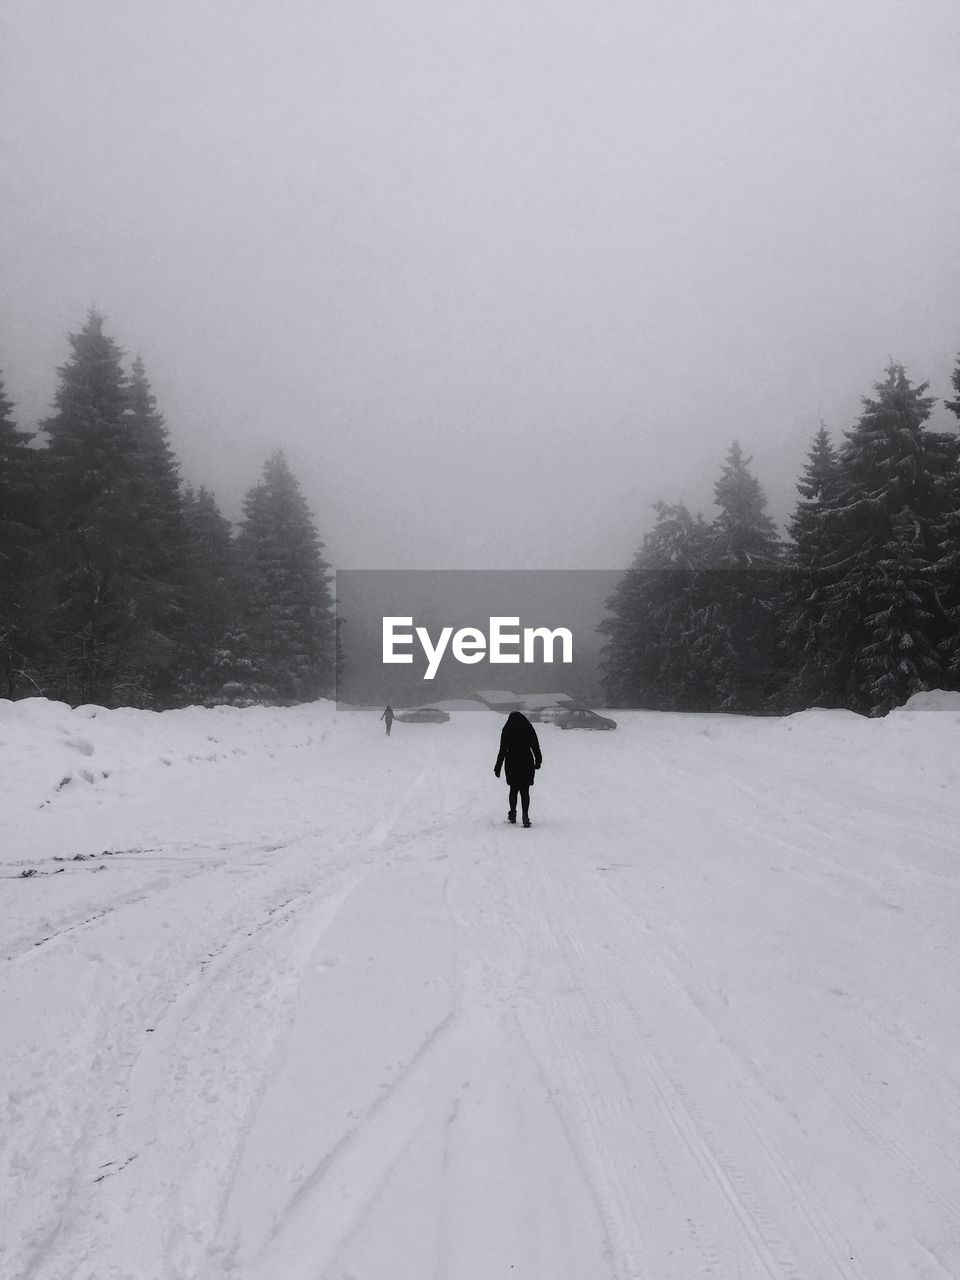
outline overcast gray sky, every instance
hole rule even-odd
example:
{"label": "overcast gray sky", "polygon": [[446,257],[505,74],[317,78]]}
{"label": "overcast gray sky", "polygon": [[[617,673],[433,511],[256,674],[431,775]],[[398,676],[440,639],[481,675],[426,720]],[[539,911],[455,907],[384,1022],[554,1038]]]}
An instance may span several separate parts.
{"label": "overcast gray sky", "polygon": [[352,567],[592,567],[626,563],[651,521],[650,502],[680,497],[709,516],[712,484],[730,439],[740,437],[779,517],[792,505],[794,480],[821,417],[839,436],[892,355],[942,397],[960,345],[960,7],[956,0],[196,0],[3,0],[0,62],[2,190],[0,360],[23,426],[49,413],[57,368],[91,304],[104,311],[111,336],[144,359],[188,481],[211,485],[232,517],[271,448],[285,447],[335,563]]}

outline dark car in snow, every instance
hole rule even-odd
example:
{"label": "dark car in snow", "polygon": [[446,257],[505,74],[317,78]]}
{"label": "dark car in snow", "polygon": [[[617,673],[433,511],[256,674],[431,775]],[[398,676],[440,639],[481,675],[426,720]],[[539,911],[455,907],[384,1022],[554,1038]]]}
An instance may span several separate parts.
{"label": "dark car in snow", "polygon": [[449,713],[439,708],[431,707],[420,707],[397,713],[395,719],[404,723],[443,723],[450,720]]}
{"label": "dark car in snow", "polygon": [[580,729],[611,730],[617,728],[616,721],[585,708],[567,710],[557,717],[556,722],[561,729]]}

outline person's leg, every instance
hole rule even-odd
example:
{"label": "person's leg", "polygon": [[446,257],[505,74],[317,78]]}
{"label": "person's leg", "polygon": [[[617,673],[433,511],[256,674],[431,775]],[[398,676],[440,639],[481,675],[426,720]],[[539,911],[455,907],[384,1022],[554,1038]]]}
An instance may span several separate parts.
{"label": "person's leg", "polygon": [[515,785],[511,785],[509,789],[509,805],[508,820],[512,822],[516,822],[516,813],[518,789]]}
{"label": "person's leg", "polygon": [[520,796],[522,812],[522,818],[524,825],[529,825],[529,804],[530,800],[529,785],[520,788]]}

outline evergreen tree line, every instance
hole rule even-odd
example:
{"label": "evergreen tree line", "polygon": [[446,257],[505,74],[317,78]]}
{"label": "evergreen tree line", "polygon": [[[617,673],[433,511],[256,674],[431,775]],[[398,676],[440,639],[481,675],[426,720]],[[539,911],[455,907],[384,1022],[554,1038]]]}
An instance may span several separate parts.
{"label": "evergreen tree line", "polygon": [[[674,710],[782,713],[813,706],[842,708],[881,716],[917,692],[931,688],[960,689],[960,449],[957,436],[925,427],[935,400],[926,394],[928,383],[913,387],[901,365],[892,363],[838,447],[822,425],[812,442],[785,540],[766,511],[766,497],[738,443],[731,445],[713,494],[720,514],[709,524],[682,504],[656,503],[656,520],[606,607],[603,685],[611,705]],[[946,406],[960,418],[960,361],[951,379],[958,397]]]}
{"label": "evergreen tree line", "polygon": [[92,312],[81,332],[70,337],[72,356],[60,370],[52,415],[43,423],[40,441],[16,426],[13,407],[0,380],[0,697],[44,696],[72,703],[162,708],[192,704],[288,704],[334,694],[336,666],[336,627],[328,564],[308,506],[282,452],[267,459],[260,481],[247,493],[237,535],[206,487],[183,487],[164,423],[139,357],[126,374],[121,349],[104,331],[102,317]]}

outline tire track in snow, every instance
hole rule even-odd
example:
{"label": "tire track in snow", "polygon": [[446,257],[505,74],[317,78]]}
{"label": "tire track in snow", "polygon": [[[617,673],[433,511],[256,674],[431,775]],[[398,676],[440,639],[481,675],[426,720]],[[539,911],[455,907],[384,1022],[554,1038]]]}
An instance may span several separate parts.
{"label": "tire track in snow", "polygon": [[[826,873],[826,879],[796,867],[778,866],[776,870],[791,873],[821,892],[831,894],[843,905],[849,898],[832,882],[846,880],[864,901],[885,909],[901,911],[902,903],[889,901],[889,893],[902,893],[904,880],[935,890],[939,898],[944,890],[940,874],[895,863],[890,857],[881,859],[885,866],[897,873],[895,879],[886,879],[871,868],[853,867],[825,856],[810,846],[772,831],[771,824],[759,825],[751,818],[726,814],[723,819],[731,829],[748,832],[756,840],[757,846],[776,845],[798,855],[805,867],[818,866]],[[851,1012],[870,1035],[886,1046],[890,1035],[889,1028],[877,1024],[864,1008],[856,1007]],[[901,1035],[898,1046],[910,1056],[913,1070],[928,1071],[929,1066],[915,1044]],[[864,839],[857,840],[837,825],[829,831],[830,841],[840,841],[861,855],[864,851]],[[772,800],[764,799],[760,793],[737,780],[730,779],[731,784],[756,804],[775,812]],[[804,818],[798,818],[791,825],[805,827],[815,834],[818,849],[823,843],[824,831]],[[669,776],[687,782],[698,781],[703,792],[703,776],[674,771]],[[719,800],[705,803],[698,797],[697,802],[714,814],[719,807]],[[727,778],[712,786],[726,796]],[[958,882],[952,877],[948,877],[951,890]]]}
{"label": "tire track in snow", "polygon": [[[37,950],[58,942],[72,934],[82,931],[90,926],[99,924],[119,911],[140,904],[155,894],[171,888],[170,882],[165,880],[159,883],[123,896],[102,909],[87,915],[66,916],[54,930],[39,937],[26,935],[13,939],[12,950],[3,958],[7,963],[14,964],[32,958]],[[183,883],[221,870],[225,862],[219,862],[203,866],[194,872],[183,875],[177,883]]]}
{"label": "tire track in snow", "polygon": [[[211,967],[194,997],[176,1011],[168,1040],[173,1040],[173,1053],[184,1062],[194,1057],[184,1046],[184,1038],[174,1032],[186,1024],[193,1008],[211,1000],[215,984],[236,982],[235,969],[242,960],[248,972],[258,967],[250,957],[251,949],[257,953],[257,937],[272,924],[279,928],[293,923],[295,944],[286,949],[287,974],[280,973],[271,1002],[268,1032],[274,1038],[269,1054],[261,1054],[257,1088],[250,1093],[248,1104],[228,1136],[232,1154],[229,1164],[223,1167],[221,1185],[211,1190],[218,1206],[214,1234],[219,1234],[247,1139],[270,1079],[270,1063],[275,1060],[295,1014],[295,1004],[303,974],[308,971],[319,947],[350,897],[373,874],[384,847],[400,817],[431,775],[429,761],[389,804],[386,814],[375,822],[341,860],[341,866],[330,882],[311,885],[272,907],[253,929],[242,929],[210,963]],[[193,1274],[184,1258],[173,1258],[173,1245],[169,1235],[165,1247],[171,1276]],[[168,1220],[180,1224],[183,1217],[183,1203],[178,1190]],[[202,1044],[196,1045],[197,1060],[210,1055],[210,1034],[204,1031]],[[294,847],[309,844],[315,836],[312,832],[283,843]],[[264,959],[276,969],[280,955],[267,950]],[[215,1003],[222,1006],[231,1002],[221,996]],[[177,1233],[182,1243],[186,1234],[179,1225]],[[323,892],[339,881],[334,893]],[[241,999],[245,993],[242,985],[236,995]],[[197,1248],[188,1241],[193,1254]]]}
{"label": "tire track in snow", "polygon": [[[223,842],[167,844],[162,849],[142,850],[146,856],[121,865],[154,874],[159,860],[167,868],[192,868],[184,871],[172,882],[166,878],[123,895],[101,909],[86,914],[86,909],[62,917],[55,928],[40,935],[24,935],[10,940],[4,960],[11,964],[32,958],[35,952],[92,926],[96,926],[126,908],[139,905],[153,896],[183,884],[195,882],[225,870],[232,871],[248,864],[238,864],[235,856],[285,851],[322,838],[340,839],[343,832],[326,824],[277,840],[243,840]],[[435,765],[436,750],[432,749],[427,761],[389,804],[388,811],[362,837],[353,832],[358,856],[369,856],[385,844],[403,812],[430,778]],[[275,870],[275,860],[254,864],[256,870],[264,870],[268,876]],[[230,851],[232,856],[209,858],[209,854],[219,855]],[[173,849],[189,855],[185,858],[172,853]]]}
{"label": "tire track in snow", "polygon": [[[785,1195],[783,1203],[797,1206],[810,1231],[841,1276],[853,1280],[870,1280],[869,1276],[850,1254],[850,1244],[838,1237],[806,1187],[794,1173],[771,1138],[747,1095],[738,1088],[734,1104],[742,1120],[764,1152],[772,1172],[782,1185]],[[756,1068],[749,1070],[747,1061],[733,1046],[704,1008],[702,999],[697,999],[672,966],[659,958],[648,967],[661,983],[669,999],[686,1007],[693,1016],[702,1020],[708,1033],[715,1042],[711,1056],[723,1058],[740,1086],[750,1086],[756,1079]],[[710,1125],[687,1091],[675,1079],[671,1085],[695,1129],[704,1136],[710,1133]],[[743,1180],[735,1166],[723,1158],[721,1141],[714,1135],[708,1142],[709,1150],[716,1152],[717,1162],[732,1185],[737,1185]],[[648,923],[636,913],[627,913],[609,886],[601,886],[609,892],[627,924],[640,923],[647,934],[653,936]],[[657,937],[666,954],[678,955],[678,950],[672,942]],[[851,1264],[849,1268],[843,1258],[848,1258]]]}
{"label": "tire track in snow", "polygon": [[[500,849],[492,823],[478,830],[478,844],[445,875],[442,898],[455,933],[454,1007],[434,1026],[396,1079],[363,1111],[348,1131],[318,1160],[282,1212],[273,1236],[238,1273],[255,1280],[293,1280],[353,1274],[347,1260],[384,1226],[389,1189],[426,1147],[445,1162],[447,1195],[427,1208],[430,1232],[436,1214],[440,1275],[484,1275],[483,1260],[503,1256],[511,1240],[530,1265],[534,1257],[521,1239],[529,1225],[518,1218],[509,1192],[504,1192],[503,1217],[489,1224],[494,1240],[484,1231],[489,1205],[464,1194],[495,1154],[508,1160],[497,1174],[500,1182],[516,1179],[518,1199],[532,1190],[536,1199],[530,1209],[542,1224],[555,1204],[554,1196],[576,1187],[566,1204],[580,1207],[586,1194],[594,1200],[589,1179],[581,1173],[577,1182],[556,1169],[534,1162],[535,1173],[504,1138],[508,1112],[503,1112],[503,1071],[510,1062],[512,1084],[534,1072],[531,1093],[520,1090],[521,1116],[539,1135],[545,1114],[558,1143],[565,1141],[563,1120],[544,1102],[538,1063],[526,1051],[513,1010],[521,994],[516,970],[523,954],[511,915],[505,912]],[[421,864],[428,867],[450,838],[443,824],[444,788],[440,784],[440,819],[419,830]],[[589,1240],[596,1239],[600,1212],[584,1220]],[[556,1274],[556,1247],[545,1249],[553,1270],[527,1274]],[[575,1147],[566,1136],[571,1175],[577,1168]],[[404,1274],[404,1258],[397,1259],[397,1272]]]}
{"label": "tire track in snow", "polygon": [[[742,804],[738,806],[736,795],[731,815],[725,770],[735,775],[738,765],[727,760],[704,762],[704,768],[698,772],[682,768],[672,769],[673,759],[646,748],[649,768],[638,774],[644,789],[639,793],[645,807],[638,806],[637,815],[645,817],[648,808],[654,817],[646,823],[647,837],[657,843],[660,834],[667,836],[667,845],[673,854],[681,856],[681,868],[688,865],[692,874],[698,869],[688,856],[689,851],[676,841],[678,832],[689,827],[694,850],[702,845],[705,833],[720,818],[733,832],[749,829],[754,840],[746,845],[749,851],[754,844],[759,850],[765,845],[778,840],[777,829],[782,830],[782,816],[776,813],[772,797],[767,799],[766,805],[771,817],[778,819],[761,828],[751,821],[752,813],[743,821]],[[832,1217],[826,1202],[795,1179],[790,1163],[783,1159],[771,1134],[777,1131],[777,1116],[760,1119],[763,1112],[741,1106],[744,1125],[752,1129],[757,1142],[765,1144],[768,1156],[778,1166],[771,1170],[772,1177],[787,1185],[797,1185],[804,1194],[798,1196],[801,1208],[808,1218],[808,1227],[814,1237],[820,1235],[839,1264],[851,1268],[851,1275],[871,1276],[870,1266],[864,1271],[855,1249],[848,1246],[842,1239],[843,1231],[835,1231],[838,1221],[835,1211]],[[830,1101],[830,1111],[849,1135],[847,1146],[853,1150],[858,1131],[869,1140],[867,1150],[883,1151],[883,1142],[878,1139],[885,1127],[892,1141],[896,1141],[896,1134],[890,1125],[891,1116],[876,1110],[874,1117],[876,1141],[871,1135],[870,1126],[862,1127],[849,1121],[850,1112],[842,1091],[846,1087],[856,1095],[861,1093],[851,1078],[848,1086],[840,1076],[837,1088],[831,1089],[829,1064],[821,1065],[812,1061],[812,1053],[803,1054],[795,1043],[786,1044],[773,1041],[774,1058],[785,1064],[795,1064],[796,1079],[815,1082],[814,1096]],[[901,1173],[904,1177],[904,1189],[915,1188],[928,1206],[936,1206],[941,1221],[951,1224],[950,1231],[954,1230],[954,1210],[941,1190],[937,1196],[936,1161],[931,1172],[925,1175],[923,1161],[917,1161],[903,1144],[897,1144],[899,1148]],[[629,929],[643,928],[647,937],[647,950],[663,950],[664,940],[660,933],[652,932],[644,916],[634,912],[622,918],[625,939],[629,938]],[[890,1028],[878,1024],[863,1011],[858,1010],[858,1024],[867,1031],[881,1053],[884,1048],[889,1049]],[[744,1058],[734,1049],[730,1065],[735,1065],[741,1080],[755,1084],[762,1080],[763,1069],[755,1059]],[[864,884],[874,893],[881,878],[867,868],[857,868],[848,882],[853,893],[860,894]],[[782,1010],[771,1006],[745,1043],[755,1042],[758,1028],[765,1037],[782,1018]],[[706,1012],[705,1003],[696,990],[690,991],[681,984],[675,995],[679,1001],[692,1003],[709,1025],[714,1020]],[[930,1063],[917,1056],[917,1047],[911,1041],[899,1045],[909,1049],[913,1068],[923,1067],[928,1075],[931,1070]],[[588,902],[578,901],[571,906],[573,925],[582,924]],[[917,876],[908,877],[923,888],[936,887],[924,871],[918,871]],[[848,868],[824,860],[824,870],[827,875],[843,874]],[[603,797],[603,792],[583,788],[581,799],[595,803]],[[721,1011],[721,1026],[728,1029],[735,1012],[728,1007]],[[712,1032],[730,1053],[731,1048],[719,1027],[714,1026]],[[864,1246],[870,1248],[873,1237],[870,1233],[870,1224],[865,1222]],[[757,807],[763,803],[761,795],[744,795]],[[946,1150],[942,1149],[940,1168],[945,1169],[950,1158]],[[682,805],[686,809],[679,828],[672,812],[679,813]],[[884,1244],[874,1258],[875,1265],[882,1266]],[[605,886],[615,900],[617,896],[615,885],[608,881]],[[891,1172],[897,1167],[898,1157],[895,1151],[891,1156]],[[794,854],[807,852],[803,847],[794,845],[789,849]],[[717,1001],[725,1000],[723,993],[718,991],[712,1007],[717,1010]],[[830,888],[810,875],[807,879],[825,889]],[[744,767],[748,764],[755,768],[758,761],[744,758]],[[875,1189],[882,1192],[882,1181],[873,1180]],[[706,820],[701,827],[696,824],[701,812]],[[745,868],[750,876],[756,871],[756,864]],[[861,1105],[870,1105],[870,1098],[858,1099]],[[700,981],[700,986],[709,991],[710,982]],[[674,785],[662,786],[659,780],[665,780]],[[666,972],[673,972],[673,965],[665,965]],[[741,995],[740,988],[735,988],[739,1003]],[[750,1100],[747,1094],[742,1096],[744,1104]],[[770,1118],[775,1122],[773,1127],[768,1126]],[[940,1087],[945,1104],[947,1096]],[[637,864],[635,869],[640,870],[644,864]],[[615,795],[615,788],[611,788],[611,797]],[[855,1051],[858,1047],[855,1043],[850,1047]],[[812,796],[807,794],[808,805]],[[788,843],[779,837],[781,844]],[[682,880],[676,886],[682,888]]]}
{"label": "tire track in snow", "polygon": [[[753,1191],[755,1179],[747,1176],[723,1144],[717,1132],[707,1124],[678,1079],[667,1070],[641,1030],[642,1022],[629,997],[621,990],[616,998],[610,996],[611,983],[578,992],[579,999],[594,1006],[588,1019],[609,1035],[611,1028],[617,1028],[616,1044],[629,1043],[659,1097],[662,1114],[707,1181],[717,1187],[737,1224],[743,1249],[752,1259],[759,1274],[771,1280],[799,1280],[805,1274],[778,1227]],[[775,1177],[789,1191],[790,1201],[798,1206],[821,1255],[819,1277],[829,1273],[847,1280],[866,1280],[861,1268],[844,1264],[845,1250],[801,1183],[793,1174],[755,1116],[744,1109],[742,1098],[737,1101]],[[596,974],[598,967],[610,967],[609,954],[585,947],[576,929],[584,917],[584,884],[576,901],[561,890],[557,877],[543,871],[544,890],[551,903],[550,917],[562,922],[559,932],[560,946],[568,955],[571,973]],[[638,957],[656,981],[667,984],[671,1000],[687,1001],[701,1019],[703,1015],[674,975],[656,959],[642,953]],[[707,1266],[724,1275],[721,1249],[702,1236],[703,1228],[689,1236],[699,1249]],[[636,917],[616,921],[626,943],[635,932]],[[629,1276],[647,1274],[639,1261],[627,1262]],[[593,1079],[584,1088],[589,1101],[597,1091],[598,1082]],[[613,898],[609,885],[599,880],[596,887]],[[555,1035],[562,1046],[562,1024]],[[619,912],[611,908],[607,916],[614,919]],[[616,987],[615,972],[608,975]]]}
{"label": "tire track in snow", "polygon": [[[940,854],[953,849],[952,815],[943,814],[941,835],[929,836],[920,827],[904,823],[899,805],[890,801],[886,794],[860,786],[855,798],[848,786],[839,786],[834,775],[829,773],[798,788],[792,775],[780,773],[771,778],[767,791],[742,781],[756,766],[756,760],[739,752],[724,751],[722,772],[712,760],[710,768],[696,772],[672,759],[667,768],[662,759],[646,747],[647,756],[662,774],[684,784],[684,790],[702,804],[703,791],[709,787],[717,797],[710,806],[712,813],[722,812],[728,805],[731,789],[738,791],[756,807],[754,812],[766,810],[776,819],[782,814],[785,791],[795,797],[791,816],[791,831],[800,827],[810,832],[814,841],[801,843],[777,833],[772,823],[762,827],[742,815],[735,821],[763,841],[768,840],[784,846],[838,875],[861,880],[872,888],[886,885],[875,869],[878,858],[897,882],[907,879],[939,891],[960,888],[960,872],[913,866],[874,844],[870,844],[868,869],[825,857],[821,850],[839,841],[862,856],[865,838],[848,834],[843,825],[853,806],[871,815],[881,816],[884,835],[896,834],[906,847],[923,844]],[[819,805],[828,807],[838,821],[819,823],[809,812],[814,784]]]}
{"label": "tire track in snow", "polygon": [[[30,1280],[80,1274],[84,1265],[124,1267],[135,1275],[144,1263],[175,1278],[204,1274],[198,1258],[216,1228],[208,1213],[225,1202],[230,1186],[211,1184],[212,1174],[231,1179],[230,1154],[248,1122],[243,1103],[266,1067],[273,1035],[284,1032],[284,981],[292,1000],[298,980],[295,963],[286,974],[271,974],[271,962],[284,966],[276,939],[297,926],[292,916],[309,912],[319,869],[326,879],[352,861],[366,875],[376,862],[389,829],[381,819],[359,837],[336,822],[318,829],[322,841],[337,852],[335,864],[317,864],[311,849],[318,831],[299,832],[287,840],[234,842],[250,852],[283,849],[286,856],[249,868],[239,894],[225,881],[226,913],[209,887],[200,899],[199,929],[232,930],[222,942],[202,953],[203,932],[197,932],[192,898],[173,909],[183,919],[182,940],[155,932],[161,918],[153,905],[160,892],[196,894],[197,874],[182,877],[77,923],[70,931],[74,939],[87,935],[96,951],[96,1034],[91,1029],[87,1079],[99,1081],[97,1089],[73,1088],[70,1113],[42,1130],[64,1135],[62,1150],[75,1152],[47,1190],[50,1224],[46,1245],[39,1245],[44,1225],[12,1235]],[[142,911],[150,912],[152,949],[135,967],[103,961],[116,939],[135,930]],[[67,960],[59,946],[30,947],[22,981],[37,981]],[[44,1064],[50,1108],[59,1108],[65,1079],[52,1060]],[[429,772],[425,768],[388,801],[387,821],[400,810]],[[248,1047],[249,1079],[242,1078],[228,1048],[238,1034]],[[96,1183],[97,1166],[125,1160],[136,1154],[121,1176]],[[216,873],[232,874],[237,867],[220,862],[202,867],[200,883],[216,886]],[[170,1136],[193,1149],[172,1159],[182,1179],[168,1179]],[[63,1050],[80,1071],[86,1041],[75,1037]],[[262,1012],[252,1019],[243,999],[258,990]],[[185,1105],[202,1121],[191,1135],[183,1125]],[[203,1152],[197,1145],[202,1133],[210,1134],[218,1117],[224,1122]],[[139,1238],[131,1243],[126,1221],[142,1223]],[[186,1188],[204,1178],[203,1186],[192,1197]],[[165,1063],[159,1051],[165,1036],[170,1056]],[[308,952],[318,945],[307,924]],[[45,1268],[56,1257],[57,1271]]]}
{"label": "tire track in snow", "polygon": [[468,1058],[471,1046],[485,1031],[480,1021],[451,1012],[431,1030],[403,1071],[308,1174],[286,1206],[274,1234],[243,1275],[253,1280],[316,1280],[327,1275],[328,1266],[368,1212],[377,1195],[424,1124],[439,1113],[448,1112],[462,1082],[464,1061]]}
{"label": "tire track in snow", "polygon": [[[815,1059],[801,1055],[793,1041],[775,1043],[782,1060],[793,1060],[797,1069],[815,1079],[825,1096],[832,1097],[845,1121],[853,1120],[856,1128],[876,1147],[892,1157],[922,1194],[927,1203],[937,1208],[944,1221],[960,1227],[960,1210],[925,1173],[914,1157],[890,1133],[884,1118],[871,1106],[865,1093],[825,1070]],[[850,1242],[841,1240],[802,1182],[795,1175],[774,1144],[746,1093],[738,1090],[737,1109],[765,1151],[773,1172],[789,1193],[791,1202],[797,1204],[813,1234],[822,1241],[842,1275],[870,1278],[858,1261]],[[739,1054],[718,1029],[702,1004],[661,955],[654,961],[668,997],[677,1004],[685,1004],[718,1041],[717,1049],[744,1085],[756,1078],[757,1064]],[[609,881],[594,881],[595,888],[609,897],[611,916],[617,916],[624,938],[636,935],[637,925],[651,942],[655,936],[645,916],[619,898]],[[655,941],[662,952],[697,970],[687,950],[658,934]],[[778,1010],[771,1004],[763,1016],[767,1028],[778,1026]],[[688,1109],[695,1118],[699,1111],[681,1088]],[[700,990],[709,989],[700,977]],[[723,1014],[729,1023],[729,1007]],[[863,1022],[865,1028],[872,1030],[872,1024]]]}
{"label": "tire track in snow", "polygon": [[[816,1058],[800,1055],[793,1042],[781,1042],[780,1048],[800,1069],[816,1079],[821,1089],[835,1100],[843,1114],[854,1121],[861,1134],[899,1166],[907,1178],[954,1228],[960,1228],[960,1209],[924,1171],[923,1167],[890,1132],[888,1122],[870,1102],[862,1089],[847,1083],[837,1074],[826,1071]],[[862,883],[871,891],[890,885],[875,874],[834,861],[797,842],[740,817],[726,819],[731,824],[748,831],[760,841],[775,843],[821,866],[828,874],[845,877],[853,883]],[[853,1012],[859,1026],[875,1041],[880,1051],[895,1052],[909,1064],[904,1071],[905,1076],[930,1073],[930,1066],[917,1046],[903,1037],[892,1038],[889,1028],[879,1025],[858,1007]],[[903,865],[884,855],[882,859],[886,868],[928,888],[942,892],[944,876]],[[760,807],[772,807],[772,799],[727,774],[712,785],[725,790],[730,784]],[[829,837],[863,853],[863,843],[841,830],[831,829]],[[681,769],[661,770],[686,783],[697,781],[702,787],[703,777]],[[778,1009],[767,1003],[763,1019],[769,1027],[777,1024]],[[824,833],[817,827],[807,824],[821,841]],[[943,1162],[950,1161],[950,1152],[941,1151]],[[933,847],[942,848],[942,842],[927,840]],[[956,885],[955,877],[946,877],[952,889]],[[879,905],[890,905],[878,898]]]}
{"label": "tire track in snow", "polygon": [[[239,864],[232,858],[219,857],[212,860],[200,851],[205,848],[217,855],[230,850],[240,850],[247,854],[261,852],[275,852],[292,847],[314,838],[326,829],[320,829],[277,843],[266,845],[261,841],[240,841],[203,846],[197,844],[167,845],[161,850],[142,851],[146,856],[114,863],[110,866],[156,876],[158,864],[166,870],[175,869],[181,874],[173,881],[165,877],[117,898],[101,909],[86,915],[63,916],[55,928],[39,937],[27,935],[12,939],[12,950],[3,958],[12,964],[32,957],[37,949],[48,946],[106,920],[117,912],[139,904],[159,894],[224,871],[247,870],[252,865],[257,869],[266,868],[269,873],[274,867],[273,863]],[[191,856],[183,857],[171,852],[179,848]],[[90,867],[84,869],[91,872],[97,868]]]}
{"label": "tire track in snow", "polygon": [[[464,955],[460,959],[460,992],[500,1010],[504,1040],[513,1046],[516,1075],[530,1079],[559,1140],[577,1184],[577,1207],[585,1199],[589,1207],[578,1236],[595,1242],[597,1251],[589,1256],[590,1275],[601,1279],[597,1266],[603,1262],[610,1280],[624,1274],[624,1265],[631,1266],[635,1250],[629,1242],[629,1230],[618,1220],[616,1196],[606,1193],[604,1164],[600,1150],[593,1150],[587,1158],[565,1112],[524,1029],[521,1012],[529,1006],[531,981],[529,933],[517,916],[509,885],[511,860],[505,849],[518,835],[490,822],[485,829],[478,865],[489,870],[483,887],[495,893],[495,901],[489,903],[490,893],[470,893],[467,900],[475,912],[482,902],[477,920],[450,908],[463,932]],[[556,1164],[539,1170],[538,1193],[551,1215],[558,1211],[551,1184],[561,1174]],[[605,1096],[595,1100],[601,1112],[610,1109]],[[553,1260],[554,1265],[567,1265],[567,1258]]]}
{"label": "tire track in snow", "polygon": [[[588,1073],[578,1053],[569,1046],[569,1034],[583,1012],[590,1021],[589,1033],[594,1041],[602,1041],[602,1025],[584,1000],[575,1010],[571,998],[582,995],[580,985],[568,962],[563,973],[553,975],[565,984],[556,998],[565,1016],[558,1018],[550,1013],[550,1000],[542,1000],[534,990],[528,992],[527,1006],[519,1015],[524,1043],[541,1077],[547,1084],[548,1096],[602,1222],[606,1238],[606,1263],[614,1280],[635,1280],[656,1274],[653,1257],[644,1246],[645,1224],[656,1220],[657,1206],[648,1196],[645,1182],[629,1175],[606,1138],[612,1126],[633,1126],[632,1109],[624,1098],[620,1080],[599,1081]],[[530,890],[515,866],[511,884],[511,903],[519,932],[535,943],[544,959],[557,952],[557,921],[547,918],[541,899]],[[545,1055],[537,1049],[529,1025],[531,1021],[542,1025],[550,1051]],[[630,1150],[642,1150],[645,1135],[636,1128]],[[537,973],[531,973],[530,987],[537,986]],[[659,1174],[666,1172],[658,1162]],[[563,1087],[557,1087],[558,1073]]]}
{"label": "tire track in snow", "polygon": [[[714,1053],[723,1059],[740,1085],[749,1086],[756,1078],[756,1063],[750,1065],[723,1034],[705,1009],[703,999],[696,997],[665,957],[672,957],[697,972],[697,967],[686,948],[674,940],[655,933],[646,917],[616,894],[610,882],[599,880],[593,886],[608,899],[611,918],[616,917],[624,937],[635,936],[637,925],[651,942],[655,939],[661,954],[653,958],[645,948],[649,972],[655,973],[669,999],[676,1004],[685,1006],[716,1042]],[[772,1140],[745,1091],[738,1089],[735,1107],[765,1153],[772,1172],[787,1192],[787,1202],[798,1206],[811,1232],[820,1242],[840,1276],[869,1280],[869,1275],[851,1254],[851,1242],[840,1239],[806,1187],[794,1173]],[[686,1091],[677,1082],[676,1087],[687,1111],[702,1132],[708,1132],[708,1125]],[[799,1056],[791,1043],[780,1050],[794,1057],[799,1067],[818,1077],[829,1092],[829,1086],[813,1063]],[[764,1021],[768,1027],[776,1025],[772,1009]],[[702,978],[698,976],[700,991],[708,990]],[[729,1022],[728,1005],[723,1014]]]}
{"label": "tire track in snow", "polygon": [[[325,932],[365,872],[344,881],[342,874],[317,887],[269,903],[260,919],[249,920],[199,966],[195,976],[172,995],[165,1008],[151,1017],[150,1036],[126,1055],[122,1074],[114,1076],[100,1102],[101,1109],[117,1120],[78,1153],[77,1165],[91,1171],[114,1160],[132,1167],[122,1177],[102,1187],[88,1172],[86,1192],[74,1194],[67,1224],[71,1238],[62,1244],[59,1255],[77,1271],[85,1264],[136,1267],[140,1255],[163,1261],[163,1274],[173,1277],[201,1275],[202,1238],[211,1228],[209,1206],[217,1203],[253,1106],[286,1027],[290,1005]],[[130,1216],[142,1226],[132,1247],[122,1224]]]}
{"label": "tire track in snow", "polygon": [[[872,1106],[863,1090],[846,1083],[836,1074],[824,1070],[817,1059],[801,1053],[792,1040],[779,1038],[773,1034],[778,1053],[783,1059],[792,1059],[796,1068],[814,1078],[824,1093],[832,1097],[846,1120],[852,1120],[859,1131],[874,1146],[885,1153],[923,1193],[927,1200],[956,1228],[960,1229],[960,1209],[925,1173],[921,1165],[889,1131],[888,1119]],[[709,1025],[713,1025],[701,1002],[693,999],[688,989],[673,969],[663,966],[664,979],[671,984],[677,999],[688,1002]],[[698,965],[686,949],[661,937],[660,944],[687,968],[697,972]],[[749,1060],[736,1053],[728,1041],[722,1040],[724,1049],[745,1079],[750,1079]],[[742,1104],[747,1120],[766,1143],[772,1155],[777,1155],[754,1113]],[[768,1003],[761,1017],[768,1030],[779,1025],[779,1009]],[[870,1019],[860,1018],[859,1025],[876,1036],[876,1028]],[[785,1181],[791,1182],[790,1171],[784,1164],[781,1169]],[[890,1042],[886,1039],[877,1043],[888,1049]],[[702,990],[707,988],[701,976],[699,980]]]}

